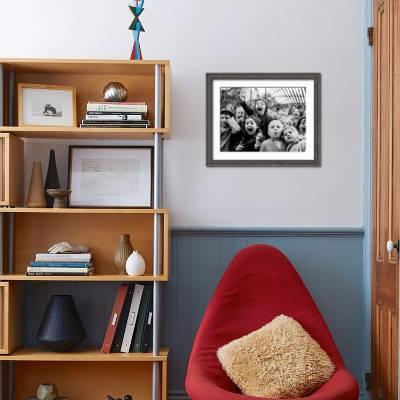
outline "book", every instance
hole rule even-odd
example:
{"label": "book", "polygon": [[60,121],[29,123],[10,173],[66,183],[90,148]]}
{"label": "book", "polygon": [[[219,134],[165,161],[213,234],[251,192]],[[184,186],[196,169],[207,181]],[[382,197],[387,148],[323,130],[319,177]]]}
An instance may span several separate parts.
{"label": "book", "polygon": [[123,339],[121,347],[121,352],[125,353],[129,353],[130,348],[136,324],[138,312],[139,308],[144,287],[144,285],[140,284],[135,284],[135,287],[128,316]]}
{"label": "book", "polygon": [[79,273],[78,272],[74,273],[69,273],[51,272],[26,272],[25,275],[28,276],[89,276],[93,275],[94,271],[95,270],[90,270],[89,272],[85,272]]}
{"label": "book", "polygon": [[144,103],[128,103],[108,102],[110,103],[104,102],[88,102],[87,107],[87,111],[106,111],[104,112],[113,111],[134,112],[147,113],[147,105]]}
{"label": "book", "polygon": [[127,125],[131,124],[138,125],[150,125],[150,121],[148,120],[128,120],[124,119],[126,120],[82,120],[81,123],[87,125],[108,125],[106,124],[113,125],[113,124],[120,125]]}
{"label": "book", "polygon": [[128,284],[120,284],[118,288],[116,297],[111,315],[102,346],[101,351],[103,353],[110,353],[112,345],[118,324],[125,299],[128,292]]}
{"label": "book", "polygon": [[62,262],[40,261],[35,261],[30,263],[30,267],[52,268],[59,268],[57,267],[66,268],[70,267],[79,268],[89,268],[94,264],[91,262]]}
{"label": "book", "polygon": [[135,286],[135,284],[128,284],[128,292],[124,302],[116,332],[111,349],[111,352],[115,353],[116,352],[120,352],[125,330],[131,304]]}
{"label": "book", "polygon": [[80,126],[82,128],[149,128],[149,125],[135,124],[125,124],[127,125],[119,124],[91,124],[81,123]]}
{"label": "book", "polygon": [[141,343],[143,338],[146,322],[146,316],[148,315],[150,300],[151,295],[152,297],[152,286],[145,284],[140,305],[134,336],[131,346],[130,351],[133,352],[141,352]]}
{"label": "book", "polygon": [[143,334],[140,348],[140,352],[147,352],[152,350],[153,344],[153,295],[151,295],[149,301],[148,309],[145,320],[146,321]]}
{"label": "book", "polygon": [[37,253],[35,257],[35,261],[39,261],[60,262],[66,261],[81,262],[88,262],[92,259],[92,254],[90,253],[59,253],[55,254],[45,253]]}
{"label": "book", "polygon": [[44,273],[42,272],[51,273],[87,273],[93,270],[93,268],[92,267],[80,268],[68,267],[64,268],[60,267],[32,267],[28,266],[26,272],[31,272]]}
{"label": "book", "polygon": [[142,114],[104,114],[100,115],[86,114],[85,119],[86,122],[93,121],[144,121],[143,116]]}
{"label": "book", "polygon": [[109,115],[123,115],[130,116],[134,115],[141,116],[142,118],[146,116],[146,113],[141,112],[129,111],[120,111],[122,112],[114,111],[87,111],[86,115],[96,115],[100,116]]}

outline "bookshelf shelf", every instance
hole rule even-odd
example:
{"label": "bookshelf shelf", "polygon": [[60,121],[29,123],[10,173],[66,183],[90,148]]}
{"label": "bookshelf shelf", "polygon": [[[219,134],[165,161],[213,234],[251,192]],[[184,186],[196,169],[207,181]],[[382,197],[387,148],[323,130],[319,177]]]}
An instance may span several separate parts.
{"label": "bookshelf shelf", "polygon": [[53,214],[168,214],[167,209],[134,209],[108,208],[104,209],[96,208],[36,208],[18,207],[12,208],[8,207],[0,208],[0,213],[12,213]]}
{"label": "bookshelf shelf", "polygon": [[22,138],[64,139],[91,139],[130,140],[134,139],[139,140],[151,140],[156,132],[163,134],[163,138],[170,139],[169,130],[165,128],[110,128],[90,128],[68,127],[26,127],[2,126],[0,128],[0,132],[11,133],[15,136]]}
{"label": "bookshelf shelf", "polygon": [[0,361],[46,361],[71,362],[75,361],[96,362],[142,362],[165,361],[167,360],[169,350],[166,347],[161,349],[158,355],[155,356],[151,353],[113,353],[107,354],[101,353],[99,349],[89,348],[66,353],[56,353],[44,350],[42,348],[30,347],[22,347],[7,355],[0,355]]}
{"label": "bookshelf shelf", "polygon": [[166,275],[153,276],[148,274],[139,276],[130,276],[111,274],[95,274],[91,276],[27,276],[24,274],[5,274],[0,276],[0,281],[28,281],[32,282],[39,281],[56,281],[63,282],[61,281],[70,282],[163,282],[168,281],[168,276]]}

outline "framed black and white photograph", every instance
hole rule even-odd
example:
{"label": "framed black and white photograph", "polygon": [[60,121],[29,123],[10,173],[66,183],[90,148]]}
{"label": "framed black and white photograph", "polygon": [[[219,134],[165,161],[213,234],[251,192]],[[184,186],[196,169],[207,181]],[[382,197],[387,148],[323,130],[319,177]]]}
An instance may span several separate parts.
{"label": "framed black and white photograph", "polygon": [[110,147],[88,146],[69,146],[69,164],[68,187],[71,191],[70,202],[70,207],[115,207],[138,208],[152,208],[153,169],[153,147]]}
{"label": "framed black and white photograph", "polygon": [[19,126],[31,126],[76,127],[76,88],[71,86],[30,84],[24,83],[18,83],[18,122]]}
{"label": "framed black and white photograph", "polygon": [[207,136],[206,140],[207,166],[297,166],[320,166],[320,95],[321,75],[308,73],[285,74],[259,73],[250,74],[244,73],[208,73],[206,82],[207,108]]}

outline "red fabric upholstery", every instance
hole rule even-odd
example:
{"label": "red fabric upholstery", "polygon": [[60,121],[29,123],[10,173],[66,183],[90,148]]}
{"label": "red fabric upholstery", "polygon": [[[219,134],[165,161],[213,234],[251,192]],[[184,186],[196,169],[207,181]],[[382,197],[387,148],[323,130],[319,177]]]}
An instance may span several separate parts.
{"label": "red fabric upholstery", "polygon": [[242,395],[239,390],[224,372],[216,356],[217,349],[231,341],[260,328],[280,314],[284,314],[297,320],[328,354],[336,366],[336,370],[332,378],[310,396],[305,398],[316,400],[357,400],[359,395],[358,384],[346,370],[342,359],[325,322],[299,275],[285,255],[275,248],[265,245],[254,245],[244,249],[237,254],[223,276],[209,304],[196,337],[189,362],[186,380],[186,389],[190,397],[194,400],[259,400],[260,398]]}

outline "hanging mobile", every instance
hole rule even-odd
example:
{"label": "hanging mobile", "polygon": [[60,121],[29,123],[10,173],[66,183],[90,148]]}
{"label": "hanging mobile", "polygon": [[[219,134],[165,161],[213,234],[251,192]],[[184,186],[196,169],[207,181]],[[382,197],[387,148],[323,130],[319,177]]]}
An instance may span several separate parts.
{"label": "hanging mobile", "polygon": [[136,6],[129,6],[130,9],[134,16],[134,19],[129,28],[129,30],[133,31],[134,42],[132,50],[130,60],[142,60],[142,54],[139,41],[140,37],[140,33],[145,31],[139,18],[144,9],[144,0],[133,0],[135,5]]}

